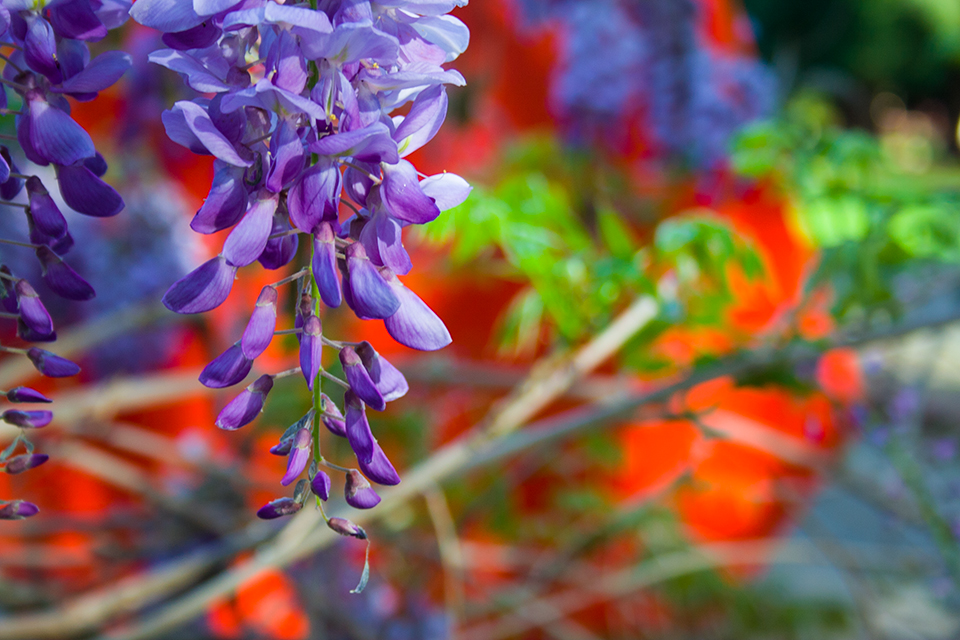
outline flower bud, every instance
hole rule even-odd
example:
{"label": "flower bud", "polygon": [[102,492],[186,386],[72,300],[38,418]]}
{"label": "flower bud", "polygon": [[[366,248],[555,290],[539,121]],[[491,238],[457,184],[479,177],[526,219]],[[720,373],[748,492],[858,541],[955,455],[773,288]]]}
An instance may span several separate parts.
{"label": "flower bud", "polygon": [[42,235],[52,239],[57,240],[65,236],[67,232],[67,222],[62,213],[38,177],[32,175],[26,181],[29,203],[29,210],[36,228]]}
{"label": "flower bud", "polygon": [[332,530],[341,535],[354,537],[363,540],[367,540],[367,534],[363,529],[354,523],[346,519],[339,517],[331,517],[327,522],[328,527]]}
{"label": "flower bud", "polygon": [[319,318],[312,315],[306,319],[301,337],[299,354],[301,370],[306,380],[308,388],[312,390],[315,381],[321,369],[322,347],[322,326]]}
{"label": "flower bud", "polygon": [[263,288],[257,300],[255,308],[241,338],[241,348],[245,357],[252,360],[258,357],[269,345],[276,329],[277,313],[277,301],[278,297],[276,289],[269,285]]}
{"label": "flower bud", "polygon": [[36,390],[21,386],[10,390],[6,394],[7,400],[14,403],[51,403],[51,400]]}
{"label": "flower bud", "polygon": [[258,510],[257,516],[262,519],[273,519],[294,514],[301,510],[303,505],[292,498],[285,497],[270,502]]}
{"label": "flower bud", "polygon": [[12,458],[7,461],[3,471],[10,475],[14,475],[19,474],[43,464],[50,458],[45,454],[22,454]]}
{"label": "flower bud", "polygon": [[362,360],[364,368],[368,371],[371,378],[387,403],[403,396],[409,391],[409,387],[402,373],[388,361],[377,353],[369,342],[363,341],[356,348],[356,352]]}
{"label": "flower bud", "polygon": [[80,367],[74,363],[45,350],[34,347],[28,350],[26,355],[32,362],[37,370],[42,374],[48,377],[69,377],[75,375],[80,372]]}
{"label": "flower bud", "polygon": [[350,391],[345,393],[346,413],[346,423],[345,428],[347,437],[351,447],[361,463],[371,462],[376,441],[371,431],[362,402]]}
{"label": "flower bud", "polygon": [[293,445],[289,454],[287,470],[281,481],[282,486],[287,486],[302,473],[310,459],[310,451],[312,443],[312,436],[309,428],[302,428],[297,433],[293,441]]}
{"label": "flower bud", "polygon": [[234,283],[237,267],[231,264],[222,256],[217,256],[206,262],[173,284],[163,296],[162,302],[169,310],[182,314],[201,313],[216,308],[226,300]]}
{"label": "flower bud", "polygon": [[326,501],[329,497],[331,486],[331,480],[328,474],[322,471],[318,470],[311,481],[311,491],[322,500]]}
{"label": "flower bud", "polygon": [[382,411],[386,408],[386,403],[367,370],[363,365],[361,358],[351,346],[345,346],[338,354],[346,377],[352,391],[366,404],[375,410]]}
{"label": "flower bud", "polygon": [[4,503],[0,508],[0,520],[20,520],[35,515],[39,512],[39,508],[35,504],[21,500]]}
{"label": "flower bud", "polygon": [[225,430],[236,430],[250,423],[261,413],[267,395],[272,388],[274,376],[266,374],[260,377],[226,405],[220,413],[216,421],[216,426]]}
{"label": "flower bud", "polygon": [[357,470],[350,470],[346,475],[345,490],[345,499],[350,506],[360,509],[369,509],[374,507],[382,500],[379,496],[372,488],[368,481]]}
{"label": "flower bud", "polygon": [[322,300],[327,307],[334,308],[339,307],[342,301],[341,283],[338,274],[336,254],[335,236],[332,222],[323,221],[314,230],[312,269]]}
{"label": "flower bud", "polygon": [[22,428],[41,428],[46,426],[52,421],[53,415],[52,411],[42,410],[31,411],[17,410],[8,410],[0,414],[0,420],[12,425]]}
{"label": "flower bud", "polygon": [[329,431],[335,435],[342,437],[346,437],[345,420],[337,405],[325,394],[321,394],[320,407],[322,414],[321,419]]}
{"label": "flower bud", "polygon": [[378,443],[375,442],[372,456],[369,462],[359,461],[359,465],[361,470],[370,480],[379,484],[392,486],[400,483],[401,479]]}
{"label": "flower bud", "polygon": [[31,331],[40,336],[48,336],[54,332],[53,322],[50,316],[33,287],[25,280],[20,279],[15,283],[14,288],[17,299],[20,318]]}
{"label": "flower bud", "polygon": [[348,277],[344,283],[350,294],[345,299],[360,319],[386,319],[395,314],[400,307],[400,300],[367,255],[362,245],[354,242],[345,248],[346,264]]}

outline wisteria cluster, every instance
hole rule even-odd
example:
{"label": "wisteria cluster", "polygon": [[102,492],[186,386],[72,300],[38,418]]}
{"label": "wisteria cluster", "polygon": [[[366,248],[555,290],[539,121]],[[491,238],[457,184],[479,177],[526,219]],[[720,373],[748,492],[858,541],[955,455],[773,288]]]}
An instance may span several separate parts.
{"label": "wisteria cluster", "polygon": [[712,169],[725,159],[730,138],[743,125],[772,113],[777,95],[773,74],[757,59],[730,54],[708,45],[697,34],[698,13],[693,0],[520,0],[521,14],[527,27],[559,22],[564,28],[559,72],[551,87],[554,103],[576,137],[621,136],[622,116],[638,116],[628,110],[643,104],[643,116],[659,150],[668,157],[680,158],[699,168]]}
{"label": "wisteria cluster", "polygon": [[[126,20],[130,4],[122,0],[68,0],[56,3],[3,0],[0,6],[0,51],[4,66],[0,80],[0,114],[15,115],[17,152],[0,145],[0,201],[8,210],[21,209],[26,221],[24,238],[0,238],[0,244],[31,249],[40,263],[41,279],[49,290],[67,300],[88,300],[96,295],[92,287],[61,258],[74,246],[65,217],[39,176],[23,174],[14,159],[21,154],[33,165],[53,166],[62,201],[75,212],[96,217],[115,216],[125,205],[117,192],[101,179],[108,167],[87,132],[71,118],[68,97],[87,102],[115,83],[132,64],[129,56],[116,50],[92,58],[87,43],[99,41]],[[0,264],[0,293],[3,309],[0,316],[17,321],[16,336],[25,343],[44,343],[56,340],[53,321],[33,285],[13,271],[27,271],[26,265]],[[12,409],[0,413],[0,420],[22,430],[0,457],[3,473],[18,474],[47,462],[48,455],[35,453],[26,431],[44,427],[52,421],[51,411]],[[70,377],[80,372],[76,364],[36,346],[24,348],[0,344],[2,352],[25,355],[41,374],[50,377]],[[0,519],[21,519],[38,513],[38,506],[20,499],[0,504]],[[36,390],[19,387],[0,392],[11,403],[50,403],[49,399]],[[26,452],[14,456],[22,445]]]}
{"label": "wisteria cluster", "polygon": [[[330,468],[344,474],[345,500],[355,508],[371,508],[381,500],[369,482],[393,486],[401,480],[371,432],[365,409],[380,411],[409,390],[403,375],[368,343],[346,343],[324,336],[320,307],[337,308],[344,301],[360,320],[382,319],[389,334],[401,344],[420,350],[439,350],[452,340],[442,320],[398,278],[412,270],[411,260],[401,241],[404,226],[427,223],[466,198],[471,188],[462,178],[448,172],[423,179],[406,157],[432,139],[445,119],[448,104],[445,85],[463,85],[461,74],[443,67],[466,49],[470,33],[462,22],[447,14],[466,0],[318,0],[309,5],[258,0],[138,0],[130,13],[137,21],[161,31],[167,48],[151,54],[151,60],[180,74],[190,88],[208,96],[178,102],[162,116],[169,137],[197,153],[215,156],[211,191],[190,226],[206,235],[232,227],[220,253],[174,284],[164,296],[165,306],[178,313],[200,313],[216,308],[228,297],[238,269],[257,262],[269,270],[281,269],[296,259],[301,234],[310,244],[301,269],[263,289],[241,338],[205,368],[199,379],[207,387],[222,388],[240,383],[277,333],[297,333],[300,368],[261,376],[224,407],[216,422],[221,429],[236,430],[257,418],[276,379],[301,373],[312,393],[313,406],[303,418],[289,428],[272,452],[289,458],[282,486],[297,482],[293,496],[277,499],[258,511],[260,518],[274,518],[298,512],[312,492],[320,508],[331,492]],[[321,426],[350,442],[359,470],[325,460],[320,451]],[[278,286],[298,284],[294,325],[278,332]],[[322,367],[323,349],[337,350],[346,380],[339,379]],[[340,534],[365,538],[362,528],[342,518],[329,518],[328,525]],[[346,389],[342,411],[321,389],[324,379]],[[352,214],[341,221],[341,210]]]}

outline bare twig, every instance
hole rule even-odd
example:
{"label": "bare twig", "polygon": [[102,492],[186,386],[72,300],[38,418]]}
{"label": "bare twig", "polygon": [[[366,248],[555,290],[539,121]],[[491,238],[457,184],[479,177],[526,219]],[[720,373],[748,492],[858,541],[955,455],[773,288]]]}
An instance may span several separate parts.
{"label": "bare twig", "polygon": [[423,494],[436,535],[440,556],[444,568],[445,596],[450,623],[452,639],[457,636],[457,629],[464,616],[465,596],[463,580],[463,556],[454,520],[450,511],[448,502],[441,488],[435,487]]}

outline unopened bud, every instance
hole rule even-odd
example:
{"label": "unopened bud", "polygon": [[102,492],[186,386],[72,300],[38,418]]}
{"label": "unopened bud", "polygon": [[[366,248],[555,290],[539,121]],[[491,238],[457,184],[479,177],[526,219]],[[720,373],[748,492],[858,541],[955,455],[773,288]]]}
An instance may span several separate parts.
{"label": "unopened bud", "polygon": [[367,540],[367,534],[363,529],[354,523],[346,519],[338,517],[332,517],[327,522],[329,528],[341,535],[354,537],[363,540]]}

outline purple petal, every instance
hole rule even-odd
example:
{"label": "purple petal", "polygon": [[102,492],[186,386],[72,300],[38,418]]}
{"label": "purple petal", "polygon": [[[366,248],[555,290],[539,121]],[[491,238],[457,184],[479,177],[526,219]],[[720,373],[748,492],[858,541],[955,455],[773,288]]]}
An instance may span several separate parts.
{"label": "purple petal", "polygon": [[361,171],[351,165],[345,169],[343,178],[344,188],[347,194],[353,201],[362,206],[366,207],[367,198],[375,184],[369,175],[378,169],[377,165],[366,163],[358,163],[359,167],[366,171]]}
{"label": "purple petal", "polygon": [[321,394],[320,408],[322,412],[321,418],[324,424],[332,434],[342,437],[346,437],[346,426],[344,417],[335,403],[325,394]]}
{"label": "purple petal", "polygon": [[244,356],[239,342],[232,346],[206,366],[199,376],[199,381],[209,388],[225,388],[241,382],[250,372],[252,365],[252,361]]}
{"label": "purple petal", "polygon": [[37,248],[35,252],[37,257],[41,261],[42,278],[45,284],[56,294],[66,299],[80,301],[88,300],[96,296],[93,288],[56,254],[48,247],[42,246]]}
{"label": "purple petal", "polygon": [[406,275],[412,268],[412,262],[402,243],[402,232],[399,223],[391,217],[381,212],[376,215],[372,225],[367,225],[373,229],[375,236],[376,253],[379,255],[382,266],[386,266],[399,275]]}
{"label": "purple petal", "polygon": [[0,520],[18,520],[33,516],[39,512],[39,508],[32,503],[21,500],[17,500],[4,504],[0,509]]}
{"label": "purple petal", "polygon": [[237,149],[214,124],[206,110],[196,103],[189,101],[179,101],[174,104],[173,112],[180,111],[187,126],[200,142],[211,154],[229,164],[236,166],[248,167],[252,165],[252,160],[240,156]]}
{"label": "purple petal", "polygon": [[17,115],[15,119],[17,133],[17,140],[26,157],[29,161],[42,166],[47,166],[50,162],[37,151],[32,141],[31,127],[32,120],[31,116],[27,116]]}
{"label": "purple petal", "polygon": [[59,188],[65,203],[73,210],[85,215],[96,217],[108,217],[118,214],[124,207],[124,201],[116,190],[98,177],[85,163],[79,163],[71,166],[57,166],[57,173]]}
{"label": "purple petal", "polygon": [[356,22],[344,22],[336,26],[330,34],[319,34],[315,36],[302,38],[301,46],[305,55],[310,59],[325,58],[336,59],[341,65],[365,59],[386,63],[396,60],[399,50],[399,42],[395,38],[375,29],[369,19]]}
{"label": "purple petal", "polygon": [[380,195],[383,203],[392,217],[415,224],[423,224],[433,220],[440,215],[440,210],[433,199],[424,194],[419,184],[419,180],[416,170],[410,162],[401,159],[396,165],[390,164],[383,165],[384,178],[380,190]]}
{"label": "purple petal", "polygon": [[291,222],[297,228],[306,233],[312,233],[317,224],[324,220],[336,220],[338,215],[342,178],[339,170],[334,162],[321,158],[319,162],[301,175],[289,190],[287,202]]}
{"label": "purple petal", "polygon": [[50,377],[70,377],[80,372],[80,367],[74,363],[50,352],[36,347],[33,347],[28,350],[27,355],[38,371],[45,376]]}
{"label": "purple petal", "polygon": [[0,420],[9,424],[22,428],[41,428],[46,426],[52,421],[53,415],[52,411],[44,410],[27,411],[21,410],[8,410],[0,414]]}
{"label": "purple petal", "polygon": [[93,173],[97,177],[102,177],[108,171],[108,165],[104,157],[98,152],[94,157],[83,159],[83,165]]}
{"label": "purple petal", "polygon": [[225,301],[231,290],[235,277],[236,267],[229,264],[223,256],[217,256],[202,265],[172,285],[163,298],[163,304],[172,311],[184,314],[205,312],[217,307]]}
{"label": "purple petal", "polygon": [[346,431],[347,439],[361,464],[371,462],[376,442],[369,425],[363,404],[350,390],[345,393],[346,415]]}
{"label": "purple petal", "polygon": [[219,93],[210,102],[208,106],[208,113],[212,121],[219,131],[232,143],[236,144],[241,142],[246,131],[248,121],[245,110],[240,109],[230,112],[224,112],[222,109],[222,101],[225,94]]}
{"label": "purple petal", "polygon": [[58,338],[55,330],[48,333],[39,333],[33,328],[27,325],[22,318],[17,318],[17,336],[22,340],[26,342],[36,343],[53,342]]}
{"label": "purple petal", "polygon": [[302,504],[288,497],[285,497],[272,501],[257,511],[257,516],[262,519],[273,519],[294,514],[302,509]]}
{"label": "purple petal", "polygon": [[282,486],[287,486],[299,477],[306,467],[311,457],[311,453],[312,437],[309,429],[305,428],[299,430],[295,436],[293,442],[293,446],[288,457],[288,464],[286,472],[281,481]]}
{"label": "purple petal", "polygon": [[45,454],[22,454],[9,459],[3,469],[4,472],[10,475],[16,475],[40,466],[48,461],[49,456]]}
{"label": "purple petal", "polygon": [[[217,65],[218,59],[210,60],[210,69],[205,63],[190,53],[169,49],[152,52],[147,59],[153,63],[158,64],[178,73],[189,86],[196,91],[204,93],[229,91],[235,88],[230,84],[237,78],[231,78],[230,68],[225,65]],[[166,114],[171,112],[164,112],[163,118],[166,123]]]}
{"label": "purple petal", "polygon": [[352,507],[360,509],[367,509],[375,507],[381,500],[365,478],[357,470],[350,470],[346,475],[345,487],[344,489],[346,502]]}
{"label": "purple petal", "polygon": [[396,142],[391,138],[389,128],[384,124],[379,122],[367,127],[348,132],[330,135],[309,144],[310,151],[322,156],[334,156],[351,157],[362,162],[380,162],[395,163],[399,161]]}
{"label": "purple petal", "polygon": [[360,357],[352,347],[346,346],[340,351],[339,356],[346,378],[354,394],[366,404],[375,410],[382,411],[386,408],[386,402],[364,366]]}
{"label": "purple petal", "polygon": [[65,81],[57,90],[62,93],[73,94],[97,93],[111,86],[118,81],[123,74],[132,66],[132,58],[129,54],[119,51],[108,51],[94,58],[83,71]]}
{"label": "purple petal", "polygon": [[[0,198],[7,200],[13,200],[21,191],[25,183],[22,178],[9,177],[9,172],[17,173],[21,173],[19,168],[13,161],[8,148],[4,146],[0,146],[0,155],[8,169],[7,173],[8,177],[0,186]],[[20,120],[26,122],[26,117]]]}
{"label": "purple petal", "polygon": [[361,244],[354,243],[345,248],[347,270],[349,276],[345,283],[350,294],[347,300],[356,314],[362,319],[377,318],[388,318],[395,314],[400,307],[400,300],[369,259]]}
{"label": "purple petal", "polygon": [[139,23],[162,32],[180,32],[195,27],[203,22],[203,18],[194,10],[193,3],[188,0],[137,0],[130,11],[130,16]]}
{"label": "purple petal", "polygon": [[186,50],[204,48],[213,44],[222,35],[222,31],[212,20],[208,20],[195,27],[180,32],[166,33],[162,34],[162,41],[169,47],[176,50]]}
{"label": "purple petal", "polygon": [[37,228],[42,234],[53,239],[61,239],[67,232],[67,221],[37,176],[32,176],[27,179],[26,184],[30,209],[30,213]]}
{"label": "purple petal", "polygon": [[274,193],[278,193],[290,184],[303,171],[305,159],[305,151],[301,140],[295,128],[285,121],[282,121],[271,139],[270,147],[271,155],[271,165],[265,183],[265,187]]}
{"label": "purple petal", "polygon": [[388,361],[377,353],[369,342],[363,341],[356,348],[356,352],[361,359],[365,368],[381,393],[385,401],[389,402],[405,395],[409,389],[408,384],[401,372]]}
{"label": "purple petal", "polygon": [[397,312],[385,320],[385,326],[389,334],[399,343],[414,349],[425,351],[433,351],[443,348],[452,342],[449,332],[442,321],[414,292],[402,285],[394,276],[389,282],[401,302]]}
{"label": "purple petal", "polygon": [[247,207],[247,191],[242,178],[244,171],[222,162],[215,172],[213,182],[209,193],[204,203],[197,212],[190,224],[191,228],[200,233],[211,234],[234,225],[239,221]]}
{"label": "purple petal", "polygon": [[[295,35],[283,29],[280,33],[273,46],[269,48],[265,66],[273,84],[294,94],[300,94],[306,86],[308,79],[308,72],[305,60],[301,52]],[[321,11],[314,14],[323,15]]]}
{"label": "purple petal", "polygon": [[232,8],[239,4],[240,0],[193,0],[193,6],[195,11],[202,16],[208,16],[222,12]]}
{"label": "purple petal", "polygon": [[29,141],[37,155],[45,161],[61,165],[71,165],[78,161],[96,155],[96,150],[88,133],[66,113],[53,106],[41,97],[28,96],[29,106]]}
{"label": "purple petal", "polygon": [[270,237],[258,260],[263,267],[270,270],[280,269],[291,262],[295,256],[299,245],[298,233],[287,234],[291,230],[287,216],[280,206],[274,216]]}
{"label": "purple petal", "polygon": [[354,523],[344,518],[338,517],[331,517],[327,522],[328,527],[340,535],[354,537],[363,540],[367,539],[367,535],[363,529]]}
{"label": "purple petal", "polygon": [[301,370],[307,383],[308,388],[313,389],[314,383],[321,369],[322,345],[322,327],[320,319],[316,316],[312,315],[306,319],[301,336],[299,354]]}
{"label": "purple petal", "polygon": [[13,403],[50,403],[53,401],[34,389],[21,386],[10,390],[6,394],[7,400]]}
{"label": "purple petal", "polygon": [[331,486],[331,479],[325,472],[318,470],[311,481],[311,489],[314,494],[322,500],[326,501],[329,498]]}
{"label": "purple petal", "polygon": [[450,173],[443,173],[426,178],[419,183],[423,193],[429,197],[433,198],[440,211],[445,211],[464,203],[473,188],[460,176]]}
{"label": "purple petal", "polygon": [[54,330],[53,322],[37,293],[27,281],[22,279],[17,281],[14,287],[17,298],[20,317],[27,326],[35,333],[41,336],[46,336],[52,334]]}
{"label": "purple petal", "polygon": [[314,237],[314,252],[312,260],[312,267],[313,275],[318,287],[321,298],[326,306],[330,308],[337,308],[341,304],[342,298],[341,284],[338,276],[335,239],[332,223],[324,222],[317,227]]}
{"label": "purple petal", "polygon": [[362,472],[372,481],[382,485],[394,486],[400,483],[401,479],[378,443],[374,442],[373,453],[369,462],[359,461],[359,465]]}
{"label": "purple petal", "polygon": [[278,297],[276,289],[269,285],[263,288],[259,296],[254,310],[241,338],[241,346],[244,355],[251,360],[257,358],[269,345],[276,329],[277,311],[277,301]]}
{"label": "purple petal", "polygon": [[57,62],[56,38],[52,26],[43,18],[35,14],[31,14],[26,18],[27,28],[23,43],[24,58],[30,69],[46,76],[54,85],[62,82],[62,74]]}
{"label": "purple petal", "polygon": [[274,214],[277,209],[278,195],[270,195],[253,201],[241,221],[230,233],[224,244],[222,255],[233,265],[237,267],[245,266],[255,261],[264,250],[271,232]]}
{"label": "purple petal", "polygon": [[273,385],[273,375],[262,375],[231,401],[222,409],[218,416],[215,425],[224,430],[236,430],[250,423],[261,413],[267,396]]}
{"label": "purple petal", "polygon": [[69,0],[53,5],[50,9],[50,18],[57,35],[63,38],[85,41],[97,41],[106,37],[108,30],[97,16],[88,0]]}
{"label": "purple petal", "polygon": [[444,120],[448,109],[448,100],[444,86],[439,84],[422,91],[416,98],[409,112],[393,134],[393,138],[398,142],[400,155],[404,157],[421,148],[435,136]]}

